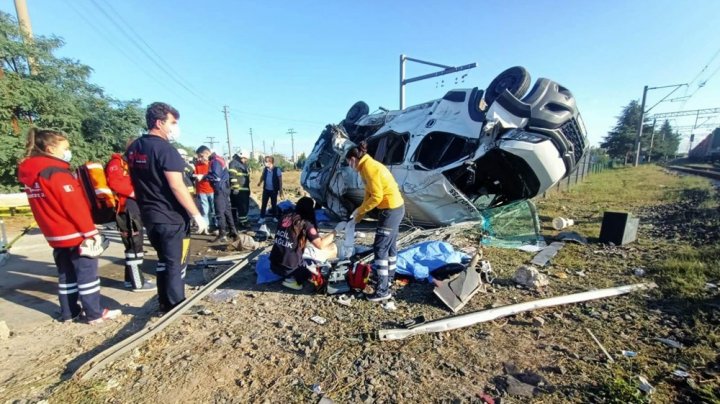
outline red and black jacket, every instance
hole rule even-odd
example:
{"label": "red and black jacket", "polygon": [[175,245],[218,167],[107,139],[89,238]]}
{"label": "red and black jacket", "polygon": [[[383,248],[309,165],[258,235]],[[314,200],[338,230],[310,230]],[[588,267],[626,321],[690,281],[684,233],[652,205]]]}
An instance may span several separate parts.
{"label": "red and black jacket", "polygon": [[69,164],[63,160],[47,156],[35,156],[24,159],[18,167],[18,179],[25,187],[31,209],[39,227],[51,247],[58,248],[77,247],[84,239],[97,235],[98,231],[94,225],[89,205],[79,182],[70,170]]}
{"label": "red and black jacket", "polygon": [[123,155],[115,152],[111,157],[105,168],[105,174],[109,188],[114,192],[118,199],[118,213],[124,212],[127,198],[135,199],[135,195],[133,186],[129,172],[127,162],[123,159]]}

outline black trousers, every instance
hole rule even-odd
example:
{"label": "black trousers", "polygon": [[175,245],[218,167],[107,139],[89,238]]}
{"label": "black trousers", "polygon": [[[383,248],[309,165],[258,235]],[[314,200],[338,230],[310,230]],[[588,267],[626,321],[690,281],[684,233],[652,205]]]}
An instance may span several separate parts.
{"label": "black trousers", "polygon": [[236,224],[245,224],[248,220],[249,203],[250,195],[250,190],[232,190],[231,193],[230,198],[233,211],[233,214]]}
{"label": "black trousers", "polygon": [[271,209],[273,216],[278,216],[277,205],[278,190],[268,190],[264,189],[262,194],[261,209],[260,215],[262,219],[266,214],[268,199],[271,203]]}
{"label": "black trousers", "polygon": [[289,268],[282,265],[272,264],[271,262],[271,271],[280,276],[286,279],[293,277],[298,283],[302,284],[309,279],[312,275],[306,267],[302,265],[294,269]]}
{"label": "black trousers", "polygon": [[220,237],[226,235],[228,231],[232,234],[237,234],[237,232],[230,205],[229,191],[226,189],[220,189],[214,191],[214,200],[215,214],[217,219]]}
{"label": "black trousers", "polygon": [[148,238],[159,256],[156,270],[158,297],[161,311],[169,311],[185,299],[184,286],[184,276],[187,266],[187,259],[190,241],[190,227],[188,222],[184,224],[147,224]]}
{"label": "black trousers", "polygon": [[138,204],[134,199],[127,199],[124,213],[119,213],[116,217],[116,221],[125,249],[125,273],[124,278],[125,282],[130,282],[135,289],[141,288],[144,284],[144,279],[141,268],[144,259],[143,240],[144,233],[142,220]]}
{"label": "black trousers", "polygon": [[[88,321],[102,317],[102,309],[100,303],[100,281],[98,275],[98,259],[79,256],[78,247],[70,248],[54,248],[53,255],[58,271],[58,293],[62,320],[70,320],[80,315],[83,309]],[[78,303],[78,297],[82,305],[82,309]]]}

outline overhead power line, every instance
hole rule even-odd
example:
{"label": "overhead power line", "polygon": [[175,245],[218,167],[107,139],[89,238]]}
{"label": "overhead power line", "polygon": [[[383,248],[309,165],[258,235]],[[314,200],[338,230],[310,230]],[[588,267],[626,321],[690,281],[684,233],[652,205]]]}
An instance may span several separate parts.
{"label": "overhead power line", "polygon": [[95,0],[91,0],[92,4],[104,15],[106,19],[110,21],[113,26],[136,48],[148,58],[148,60],[164,73],[171,80],[195,97],[202,99],[202,96],[190,88],[181,80],[176,77],[166,68],[164,64],[159,61],[148,51],[137,43],[124,28]]}
{"label": "overhead power line", "polygon": [[108,43],[112,47],[116,50],[130,62],[135,67],[149,78],[158,83],[177,96],[181,97],[176,91],[174,87],[167,84],[166,82],[155,75],[146,68],[134,57],[119,45],[119,42],[109,36],[106,30],[100,29],[93,21],[93,19],[88,17],[76,7],[74,1],[70,0],[66,2],[80,18]]}

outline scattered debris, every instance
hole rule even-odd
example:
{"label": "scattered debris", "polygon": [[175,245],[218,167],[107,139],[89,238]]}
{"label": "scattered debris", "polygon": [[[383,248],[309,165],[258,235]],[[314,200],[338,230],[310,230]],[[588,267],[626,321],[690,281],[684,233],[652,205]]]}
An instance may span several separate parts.
{"label": "scattered debris", "polygon": [[533,397],[535,391],[535,387],[529,384],[520,381],[514,377],[510,375],[506,376],[507,388],[507,393],[514,396]]}
{"label": "scattered debris", "polygon": [[5,321],[0,321],[0,340],[5,340],[9,339],[11,333],[10,330]]}
{"label": "scattered debris", "polygon": [[690,377],[690,374],[684,370],[678,369],[674,371],[673,370],[672,375],[679,378],[686,378]]}
{"label": "scattered debris", "polygon": [[311,387],[311,391],[316,394],[322,394],[323,391],[321,385],[319,384],[313,384]]}
{"label": "scattered debris", "polygon": [[670,347],[678,349],[682,349],[683,345],[679,342],[673,339],[665,338],[654,338],[658,341]]}
{"label": "scattered debris", "polygon": [[563,229],[574,225],[574,221],[575,220],[562,217],[557,217],[552,221],[552,225],[555,230],[561,230]]}
{"label": "scattered debris", "polygon": [[209,283],[216,278],[225,271],[228,267],[227,265],[223,266],[209,265],[204,267],[202,271],[203,271],[203,278],[206,283]]}
{"label": "scattered debris", "polygon": [[388,311],[393,311],[397,310],[397,307],[395,301],[391,300],[388,300],[381,305],[383,309],[387,310]]}
{"label": "scattered debris", "polygon": [[328,397],[327,396],[323,396],[318,403],[319,404],[334,404],[334,401]]}
{"label": "scattered debris", "polygon": [[605,355],[608,359],[608,362],[613,363],[614,363],[614,359],[612,357],[605,348],[591,331],[587,328],[585,328],[585,329],[591,337],[600,348]]}
{"label": "scattered debris", "polygon": [[563,271],[558,271],[551,274],[555,277],[559,279],[567,279],[568,277],[567,273]]}
{"label": "scattered debris", "polygon": [[531,261],[532,264],[540,266],[545,266],[557,253],[565,244],[562,242],[553,242],[547,247],[540,251]]}
{"label": "scattered debris", "polygon": [[349,307],[353,306],[352,305],[352,301],[354,300],[354,296],[350,295],[342,294],[344,295],[339,295],[337,299],[335,301],[340,304]]}
{"label": "scattered debris", "polygon": [[539,317],[534,317],[532,321],[534,327],[543,327],[545,323],[545,319],[541,317],[537,316]]}
{"label": "scattered debris", "polygon": [[604,212],[599,239],[600,242],[605,244],[624,245],[632,242],[637,239],[637,232],[639,225],[639,218],[633,218],[631,213],[623,212]]}
{"label": "scattered debris", "polygon": [[567,232],[562,232],[557,235],[556,239],[560,241],[564,241],[573,242],[579,244],[586,245],[588,242],[587,238],[583,236],[577,232],[573,231],[565,231]]}
{"label": "scattered debris", "polygon": [[200,315],[211,315],[215,313],[212,310],[202,307],[196,313]]}
{"label": "scattered debris", "polygon": [[236,289],[217,289],[208,295],[208,300],[215,302],[223,302],[234,301],[236,302],[234,298],[241,292]]}
{"label": "scattered debris", "polygon": [[646,270],[643,268],[637,267],[639,268],[634,268],[633,272],[635,276],[641,277],[645,275],[646,274]]}
{"label": "scattered debris", "polygon": [[317,315],[312,317],[311,316],[310,320],[320,325],[324,325],[327,321],[324,317],[318,316]]}
{"label": "scattered debris", "polygon": [[251,251],[256,249],[259,247],[259,243],[253,238],[245,234],[239,234],[237,240],[230,245],[233,249],[241,251],[243,250],[247,250]]}
{"label": "scattered debris", "polygon": [[495,404],[495,401],[493,397],[483,392],[484,393],[478,393],[477,396],[484,404]]}
{"label": "scattered debris", "polygon": [[538,289],[542,287],[547,286],[549,282],[546,276],[542,274],[535,268],[531,266],[522,266],[518,268],[513,278],[514,281],[519,284],[528,288],[534,289]]}
{"label": "scattered debris", "polygon": [[[706,290],[717,289],[718,287],[718,285],[713,283],[709,283],[709,282],[705,284],[705,288]],[[1,258],[0,260],[0,266],[1,264]]]}
{"label": "scattered debris", "polygon": [[[453,277],[440,282],[434,289],[433,293],[454,312],[457,312],[465,306],[475,294],[481,290],[482,282],[480,274],[476,270],[477,265],[481,256],[481,253],[476,253],[466,269]],[[489,263],[484,261],[485,265],[489,268]]]}
{"label": "scattered debris", "polygon": [[640,387],[639,385],[640,390],[644,392],[649,395],[650,394],[652,394],[655,390],[655,389],[648,381],[645,377],[638,375],[638,378],[640,382]]}
{"label": "scattered debris", "polygon": [[621,353],[624,357],[631,358],[633,358],[637,356],[637,353],[634,351],[622,350]]}
{"label": "scattered debris", "polygon": [[568,295],[515,304],[486,310],[457,315],[428,322],[406,329],[384,329],[378,331],[378,338],[384,341],[397,340],[420,334],[449,331],[470,326],[478,323],[490,321],[524,312],[550,307],[604,298],[626,294],[635,291],[644,290],[656,287],[655,283],[642,283],[589,291]]}

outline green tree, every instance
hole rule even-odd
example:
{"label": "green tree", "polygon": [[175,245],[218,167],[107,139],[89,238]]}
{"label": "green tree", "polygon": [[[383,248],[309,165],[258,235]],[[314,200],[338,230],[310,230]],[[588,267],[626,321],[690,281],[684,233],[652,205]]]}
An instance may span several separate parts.
{"label": "green tree", "polygon": [[[122,151],[127,140],[140,134],[144,125],[144,112],[140,105],[140,100],[122,101],[106,95],[101,88],[89,82],[92,69],[76,60],[55,57],[53,53],[64,44],[61,38],[37,36],[30,42],[24,41],[14,17],[0,11],[0,145],[0,190],[17,190],[16,167],[24,152],[24,134],[29,127],[34,126],[59,130],[68,134],[73,152],[73,163],[77,164],[90,160],[105,162],[113,151]],[[31,74],[29,59],[34,61]]]}
{"label": "green tree", "polygon": [[621,114],[617,119],[616,125],[606,136],[601,146],[611,158],[618,159],[622,159],[625,163],[632,161],[635,151],[635,140],[637,132],[637,127],[640,117],[640,107],[637,101],[633,100],[624,108]]}
{"label": "green tree", "polygon": [[302,169],[304,166],[305,162],[307,159],[307,157],[305,153],[303,152],[297,157],[296,168],[298,169]]}
{"label": "green tree", "polygon": [[676,155],[679,146],[680,140],[679,134],[673,132],[673,130],[668,120],[665,120],[660,128],[660,130],[655,133],[654,137],[652,153],[651,157],[652,161],[664,161]]}

